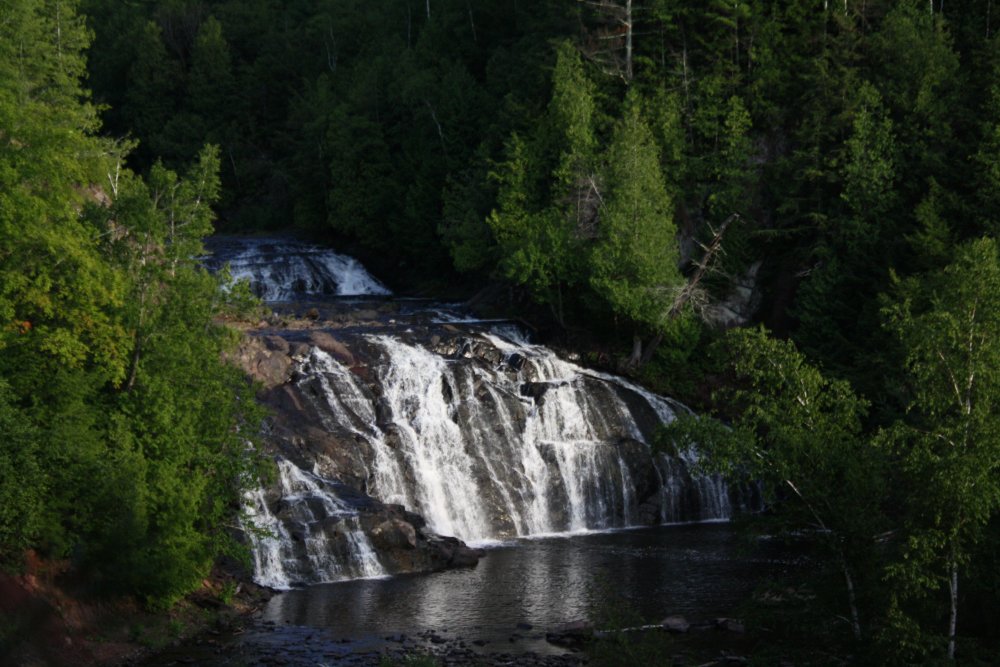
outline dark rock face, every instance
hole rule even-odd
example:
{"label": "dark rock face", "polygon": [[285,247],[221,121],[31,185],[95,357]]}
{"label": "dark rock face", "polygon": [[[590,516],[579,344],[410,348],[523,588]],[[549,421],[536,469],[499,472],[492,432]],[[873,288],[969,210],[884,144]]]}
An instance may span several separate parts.
{"label": "dark rock face", "polygon": [[415,549],[417,545],[416,530],[412,525],[398,519],[390,519],[376,525],[369,532],[373,546],[381,550]]}
{"label": "dark rock face", "polygon": [[236,355],[235,362],[244,369],[250,376],[259,381],[266,387],[271,388],[285,384],[290,378],[294,363],[289,344],[285,339],[275,335],[245,337]]}

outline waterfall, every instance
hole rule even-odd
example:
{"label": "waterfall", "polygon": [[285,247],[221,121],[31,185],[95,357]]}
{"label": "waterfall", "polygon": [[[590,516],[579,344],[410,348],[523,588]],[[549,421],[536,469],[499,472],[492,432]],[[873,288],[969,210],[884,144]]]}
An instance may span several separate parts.
{"label": "waterfall", "polygon": [[224,259],[234,281],[247,280],[253,292],[265,302],[286,302],[304,298],[364,295],[389,295],[389,290],[369,274],[357,260],[322,247],[288,239],[220,238],[209,244],[215,255],[208,263],[220,269]]}
{"label": "waterfall", "polygon": [[[281,333],[279,345],[272,330],[257,362],[278,370],[287,362],[290,380],[272,389],[266,401],[284,415],[281,435],[271,439],[277,462],[277,484],[248,495],[245,528],[252,545],[256,582],[276,588],[440,567],[452,562],[456,542],[440,535],[481,543],[512,538],[616,529],[639,525],[728,519],[739,497],[719,477],[699,471],[697,452],[655,453],[651,446],[657,430],[686,408],[624,379],[579,366],[532,342],[509,322],[477,320],[446,305],[396,301],[382,325],[346,326]],[[385,295],[388,291],[351,258],[290,239],[215,239],[210,263],[227,262],[235,279],[247,279],[263,300],[276,302],[354,294]]]}
{"label": "waterfall", "polygon": [[419,344],[388,336],[364,337],[379,353],[371,371],[379,396],[375,396],[363,380],[322,350],[313,347],[300,369],[299,383],[315,389],[303,392],[327,426],[365,440],[372,448],[367,491],[384,502],[402,504],[424,517],[433,531],[479,542],[513,537],[619,528],[640,524],[639,504],[650,504],[656,522],[726,519],[731,511],[727,488],[720,478],[696,472],[696,453],[686,451],[676,458],[652,454],[648,444],[657,425],[673,420],[676,405],[620,378],[590,371],[561,359],[548,349],[486,333],[477,344],[496,350],[495,363],[483,362],[467,350],[450,359]]}
{"label": "waterfall", "polygon": [[[263,489],[248,495],[245,528],[253,547],[254,578],[257,583],[277,589],[287,589],[295,585],[322,583],[351,579],[384,576],[385,571],[367,536],[360,526],[358,511],[340,499],[335,490],[335,483],[303,470],[287,460],[278,459],[278,472],[280,495],[276,503],[268,503]],[[278,508],[276,513],[271,510],[272,505]]]}

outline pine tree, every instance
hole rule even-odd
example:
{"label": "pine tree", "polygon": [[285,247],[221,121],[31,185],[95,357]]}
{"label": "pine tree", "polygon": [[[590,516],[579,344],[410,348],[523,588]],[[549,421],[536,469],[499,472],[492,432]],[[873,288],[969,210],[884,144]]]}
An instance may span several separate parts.
{"label": "pine tree", "polygon": [[496,207],[487,219],[500,246],[502,269],[509,278],[528,286],[539,299],[549,304],[560,323],[564,323],[566,287],[580,282],[583,267],[581,255],[582,241],[593,236],[600,191],[594,167],[594,152],[596,147],[593,88],[585,74],[579,54],[568,42],[557,47],[557,59],[552,81],[552,94],[540,132],[530,144],[515,134],[508,143],[506,160],[493,173],[499,188]]}
{"label": "pine tree", "polygon": [[599,217],[599,238],[591,256],[591,285],[612,305],[612,310],[656,331],[665,325],[681,279],[678,268],[678,252],[672,205],[659,164],[658,148],[648,127],[639,115],[638,103],[632,103],[616,125],[608,148],[602,200]]}
{"label": "pine tree", "polygon": [[127,71],[128,88],[124,95],[123,115],[129,119],[129,125],[140,141],[135,158],[145,165],[151,165],[157,155],[161,155],[168,144],[163,132],[176,111],[182,78],[179,65],[168,55],[160,27],[154,21],[148,21],[136,27],[131,41],[134,57]]}
{"label": "pine tree", "polygon": [[219,125],[231,116],[232,110],[229,106],[236,92],[229,47],[223,34],[221,23],[213,16],[209,16],[199,27],[191,52],[191,65],[187,80],[188,105],[194,112],[212,120],[212,125]]}
{"label": "pine tree", "polygon": [[[840,207],[829,209],[822,241],[814,250],[814,267],[800,289],[797,311],[801,323],[795,338],[802,346],[837,372],[856,366],[854,360],[870,352],[869,338],[878,328],[878,307],[876,296],[889,277],[886,244],[893,241],[898,233],[896,222],[897,200],[896,141],[894,127],[878,93],[872,85],[865,83],[856,92],[851,132],[844,144],[839,161]],[[852,373],[851,379],[866,391],[870,380],[877,382],[879,378],[862,378]]]}

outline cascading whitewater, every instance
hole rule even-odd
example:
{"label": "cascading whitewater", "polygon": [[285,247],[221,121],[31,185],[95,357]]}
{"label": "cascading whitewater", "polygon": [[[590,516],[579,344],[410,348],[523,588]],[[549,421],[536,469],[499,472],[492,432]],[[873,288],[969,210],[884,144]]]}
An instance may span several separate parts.
{"label": "cascading whitewater", "polygon": [[277,462],[280,493],[277,513],[273,513],[262,488],[247,497],[247,521],[253,528],[247,532],[253,546],[254,578],[259,584],[279,589],[286,589],[298,585],[383,576],[385,571],[367,536],[361,528],[358,511],[340,499],[332,481],[302,470],[283,458]]}
{"label": "cascading whitewater", "polygon": [[299,383],[312,389],[303,392],[328,428],[364,440],[373,452],[368,467],[367,491],[385,502],[402,504],[425,517],[434,531],[472,541],[625,527],[640,524],[729,518],[731,505],[727,487],[718,477],[694,473],[695,452],[686,452],[676,458],[652,454],[648,445],[654,428],[673,419],[676,405],[620,378],[593,372],[564,361],[545,348],[490,335],[465,342],[497,351],[487,363],[467,352],[451,359],[420,345],[389,336],[368,336],[381,360],[370,369],[376,381],[366,383],[322,350],[314,347],[299,369]]}
{"label": "cascading whitewater", "polygon": [[211,245],[215,256],[211,263],[221,266],[222,259],[228,263],[231,276],[234,281],[248,280],[253,292],[264,301],[284,302],[307,297],[374,295],[387,295],[391,292],[368,273],[357,260],[322,247],[290,239],[242,238],[215,239]]}

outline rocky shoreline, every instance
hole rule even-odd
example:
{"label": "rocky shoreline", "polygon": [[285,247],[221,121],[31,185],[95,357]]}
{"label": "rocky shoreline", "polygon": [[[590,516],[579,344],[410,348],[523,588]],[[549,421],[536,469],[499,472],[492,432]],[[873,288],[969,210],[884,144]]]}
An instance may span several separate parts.
{"label": "rocky shoreline", "polygon": [[406,664],[420,657],[442,667],[475,665],[479,667],[515,666],[520,667],[572,667],[588,663],[587,656],[581,652],[561,652],[519,651],[517,645],[521,638],[544,636],[539,633],[521,631],[513,632],[510,639],[510,648],[504,651],[487,648],[483,640],[466,638],[444,631],[427,631],[412,635],[390,635],[380,638],[380,646],[369,640],[325,638],[317,628],[278,626],[264,622],[229,637],[208,634],[184,645],[170,649],[145,662],[140,663],[142,667],[164,667],[189,664],[239,664],[254,667],[277,665],[288,667],[314,667],[319,664],[347,667],[383,667],[387,665]]}
{"label": "rocky shoreline", "polygon": [[[170,648],[147,660],[127,663],[136,667],[165,667],[188,664],[305,667],[313,667],[318,664],[347,667],[385,667],[393,665],[427,664],[443,667],[573,667],[590,664],[606,664],[599,657],[609,649],[643,643],[659,645],[666,652],[664,665],[684,666],[695,658],[700,665],[727,666],[747,664],[746,650],[753,640],[747,641],[743,622],[732,618],[714,618],[691,621],[675,614],[658,624],[607,631],[597,630],[588,622],[567,623],[544,631],[524,622],[512,628],[507,639],[508,649],[497,649],[497,642],[463,636],[442,629],[380,637],[378,641],[331,637],[320,628],[283,626],[270,621],[245,620],[245,625],[227,632],[210,631],[181,645]],[[538,647],[542,639],[549,645],[548,649]]]}

